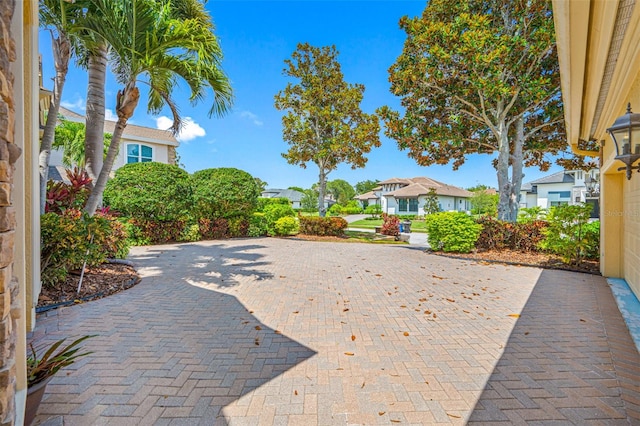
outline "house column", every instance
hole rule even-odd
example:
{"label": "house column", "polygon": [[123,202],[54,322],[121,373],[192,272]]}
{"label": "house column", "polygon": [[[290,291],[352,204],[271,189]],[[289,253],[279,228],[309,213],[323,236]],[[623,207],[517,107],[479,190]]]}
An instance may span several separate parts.
{"label": "house column", "polygon": [[601,223],[600,232],[601,247],[600,252],[600,268],[603,276],[620,278],[623,274],[622,265],[623,256],[622,255],[623,232],[625,219],[625,214],[623,206],[623,183],[624,175],[621,173],[601,173],[601,215],[600,219]]}

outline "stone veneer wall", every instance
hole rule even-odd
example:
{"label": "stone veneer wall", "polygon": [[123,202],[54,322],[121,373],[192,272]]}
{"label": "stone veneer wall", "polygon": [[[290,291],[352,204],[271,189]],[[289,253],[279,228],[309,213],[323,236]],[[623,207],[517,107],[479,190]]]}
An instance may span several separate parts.
{"label": "stone veneer wall", "polygon": [[13,198],[18,195],[12,193],[14,164],[20,155],[20,149],[15,144],[14,136],[15,116],[13,89],[13,76],[10,69],[10,63],[15,61],[16,57],[14,40],[11,36],[11,22],[16,0],[3,0],[0,4],[0,425],[12,425],[15,419],[15,408],[14,399],[16,380],[16,368],[15,357],[17,333],[16,323],[21,312],[18,300],[18,283],[12,272],[14,253],[16,221],[16,215],[13,205]]}

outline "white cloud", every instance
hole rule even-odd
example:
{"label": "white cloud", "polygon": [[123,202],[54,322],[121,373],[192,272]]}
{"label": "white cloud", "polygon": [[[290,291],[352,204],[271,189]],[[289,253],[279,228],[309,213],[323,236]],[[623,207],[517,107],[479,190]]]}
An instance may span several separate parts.
{"label": "white cloud", "polygon": [[258,116],[255,114],[249,111],[245,110],[245,111],[240,112],[240,117],[245,118],[246,118],[252,121],[254,125],[258,126],[262,126],[264,124],[263,121],[259,120]]}
{"label": "white cloud", "polygon": [[86,109],[86,104],[83,98],[82,98],[78,95],[76,95],[76,99],[73,101],[65,100],[61,101],[60,105],[63,107],[76,112],[79,110],[81,111],[85,111]]}
{"label": "white cloud", "polygon": [[[184,117],[182,120],[182,126],[176,138],[181,142],[188,142],[198,137],[202,137],[206,135],[206,131],[190,117]],[[156,125],[158,129],[168,130],[172,125],[174,121],[170,118],[165,116],[156,117]]]}
{"label": "white cloud", "polygon": [[110,109],[105,109],[105,120],[110,121],[116,121],[118,120],[118,116]]}

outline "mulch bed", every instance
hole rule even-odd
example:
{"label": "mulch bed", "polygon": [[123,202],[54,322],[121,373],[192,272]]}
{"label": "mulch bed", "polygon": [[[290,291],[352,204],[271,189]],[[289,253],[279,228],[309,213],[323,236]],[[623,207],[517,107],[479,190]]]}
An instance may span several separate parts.
{"label": "mulch bed", "polygon": [[503,250],[499,251],[493,250],[487,251],[480,251],[469,253],[453,253],[429,252],[431,254],[456,258],[505,264],[512,265],[529,266],[547,269],[556,269],[600,275],[599,265],[599,261],[595,260],[585,260],[579,265],[570,265],[563,263],[560,257],[551,254],[532,252],[522,252],[510,250]]}
{"label": "mulch bed", "polygon": [[37,312],[42,312],[53,308],[105,297],[131,287],[139,282],[140,278],[133,267],[125,264],[117,263],[107,263],[94,267],[87,267],[84,274],[80,293],[76,293],[80,277],[80,271],[74,271],[69,274],[65,282],[54,287],[44,286],[41,291],[36,309]]}

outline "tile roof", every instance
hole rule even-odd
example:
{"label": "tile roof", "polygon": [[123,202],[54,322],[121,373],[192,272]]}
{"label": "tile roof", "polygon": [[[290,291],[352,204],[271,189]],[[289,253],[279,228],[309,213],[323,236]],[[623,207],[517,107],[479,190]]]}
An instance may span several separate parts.
{"label": "tile roof", "polygon": [[353,198],[361,201],[365,201],[373,199],[378,199],[380,198],[376,195],[375,191],[370,191],[356,196]]}
{"label": "tile roof", "polygon": [[545,176],[536,180],[524,183],[521,186],[521,191],[533,192],[532,186],[535,185],[545,184],[564,183],[575,183],[575,179],[573,175],[568,173],[564,171],[562,171],[546,176]]}
{"label": "tile roof", "polygon": [[[123,138],[130,140],[145,140],[156,143],[174,146],[178,146],[179,143],[173,134],[169,131],[131,124],[127,124],[123,133]],[[60,114],[72,121],[84,121],[85,117],[61,106],[60,109]],[[113,133],[117,122],[105,120],[104,129],[105,133]]]}
{"label": "tile roof", "polygon": [[398,179],[394,178],[393,181],[387,183],[401,183],[400,180],[405,181],[408,185],[399,189],[383,195],[388,196],[392,196],[398,198],[403,198],[416,197],[428,194],[431,188],[434,188],[437,195],[460,197],[470,198],[474,194],[462,188],[447,184],[425,177],[414,177],[416,178],[404,179]]}

